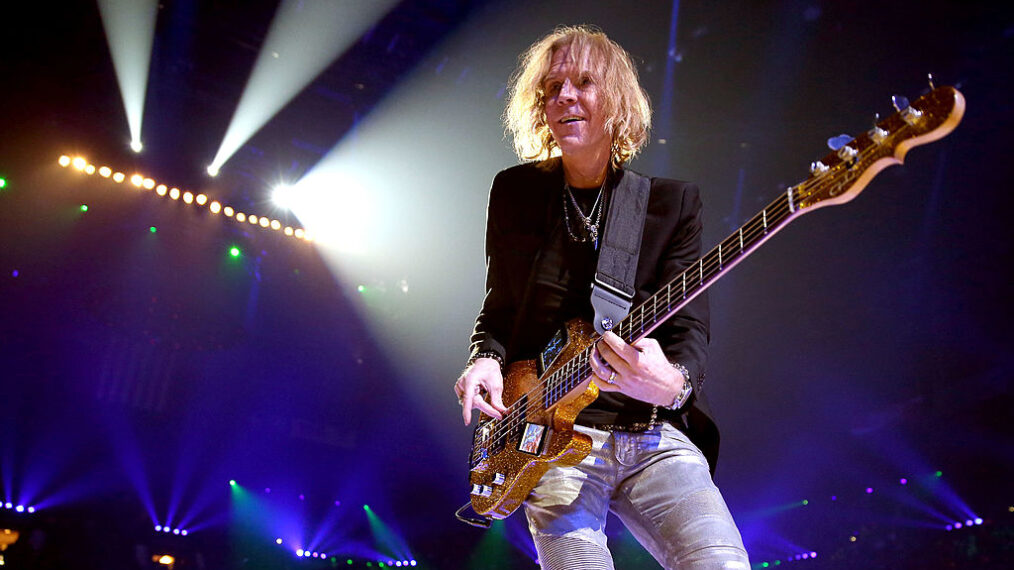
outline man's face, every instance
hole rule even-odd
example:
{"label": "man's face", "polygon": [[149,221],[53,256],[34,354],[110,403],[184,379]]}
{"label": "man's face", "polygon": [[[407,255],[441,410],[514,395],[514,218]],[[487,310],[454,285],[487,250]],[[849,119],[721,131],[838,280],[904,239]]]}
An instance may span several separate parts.
{"label": "man's face", "polygon": [[604,121],[599,102],[599,86],[589,71],[581,69],[580,62],[570,60],[570,47],[562,47],[553,54],[549,71],[543,82],[545,112],[548,124],[554,139],[564,155],[578,157],[587,152],[590,157],[602,151],[608,152],[611,140],[604,128]]}

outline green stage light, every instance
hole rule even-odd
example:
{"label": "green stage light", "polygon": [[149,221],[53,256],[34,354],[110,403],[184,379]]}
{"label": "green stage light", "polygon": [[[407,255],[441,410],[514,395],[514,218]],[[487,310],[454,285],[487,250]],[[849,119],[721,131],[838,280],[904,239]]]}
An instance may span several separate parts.
{"label": "green stage light", "polygon": [[935,477],[939,478],[942,477],[942,471],[939,471],[939,470],[935,472]]}
{"label": "green stage light", "polygon": [[0,177],[0,189],[4,189],[6,187],[7,183],[6,179],[4,177]]}
{"label": "green stage light", "polygon": [[239,257],[241,254],[241,250],[237,247],[233,246],[229,251],[230,255],[233,257]]}
{"label": "green stage light", "polygon": [[154,233],[153,234],[157,232],[157,228],[155,226],[151,226],[149,229],[150,233]]}
{"label": "green stage light", "polygon": [[83,205],[80,206],[80,211],[83,212],[87,212],[89,208],[88,207],[88,206],[83,204]]}
{"label": "green stage light", "polygon": [[364,285],[359,285],[357,288],[358,292],[363,293],[365,292],[366,288]]}
{"label": "green stage light", "polygon": [[230,486],[234,487],[238,484],[237,483],[234,479],[232,480],[230,480],[229,483]]}

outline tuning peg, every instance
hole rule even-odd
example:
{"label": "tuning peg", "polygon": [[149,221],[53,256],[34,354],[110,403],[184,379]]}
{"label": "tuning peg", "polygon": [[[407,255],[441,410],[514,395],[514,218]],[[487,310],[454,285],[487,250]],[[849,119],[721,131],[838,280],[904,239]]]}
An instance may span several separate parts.
{"label": "tuning peg", "polygon": [[830,149],[834,151],[838,151],[852,140],[852,137],[846,134],[842,134],[837,136],[829,138],[827,141],[827,144]]}
{"label": "tuning peg", "polygon": [[931,89],[935,89],[935,87],[932,73],[928,73],[928,79],[929,85]]}
{"label": "tuning peg", "polygon": [[898,95],[894,95],[892,98],[892,104],[897,111],[901,111],[909,106],[909,102],[907,98],[903,96]]}

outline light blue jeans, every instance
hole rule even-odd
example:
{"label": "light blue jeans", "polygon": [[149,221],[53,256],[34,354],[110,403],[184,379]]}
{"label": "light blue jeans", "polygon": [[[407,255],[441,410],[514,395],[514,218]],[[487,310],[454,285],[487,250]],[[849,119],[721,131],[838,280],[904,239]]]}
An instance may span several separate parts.
{"label": "light blue jeans", "polygon": [[542,569],[612,570],[613,565],[604,530],[608,511],[615,513],[635,537],[665,569],[728,569],[748,570],[750,566],[741,536],[721,495],[711,478],[707,461],[698,448],[678,429],[665,422],[661,426],[643,433],[611,432],[580,426],[574,428],[593,439],[592,452],[578,466],[549,469],[524,504]]}

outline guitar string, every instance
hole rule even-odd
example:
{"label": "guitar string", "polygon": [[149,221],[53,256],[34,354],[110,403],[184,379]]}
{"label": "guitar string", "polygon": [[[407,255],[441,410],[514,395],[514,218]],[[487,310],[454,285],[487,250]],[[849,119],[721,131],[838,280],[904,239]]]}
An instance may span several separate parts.
{"label": "guitar string", "polygon": [[[897,146],[884,144],[909,128],[908,123],[902,123],[897,130],[892,132],[879,144],[874,143],[859,151],[852,163],[840,160],[818,177],[805,180],[778,197],[735,232],[719,243],[723,248],[727,242],[738,243],[742,231],[744,248],[736,249],[730,257],[716,255],[717,246],[679,273],[675,278],[637,307],[616,326],[620,334],[629,329],[626,334],[619,335],[627,340],[632,339],[633,330],[639,328],[643,331],[645,322],[657,322],[659,315],[673,312],[672,291],[677,289],[683,294],[677,295],[676,306],[688,294],[709,283],[721,273],[726,262],[737,260],[754,246],[754,242],[769,232],[779,230],[798,212],[802,212],[800,201],[821,190],[826,190],[835,184],[842,185],[851,181],[868,167],[856,169],[878,152],[886,149],[893,150]],[[593,374],[588,359],[597,339],[523,395],[509,407],[502,420],[496,423],[485,441],[497,443],[526,422],[527,416],[522,414],[518,402],[531,400],[548,389],[563,393],[554,399],[554,404],[577,385]],[[677,282],[682,282],[684,276],[692,271],[699,274],[691,287],[676,286]],[[852,141],[860,144],[869,138],[866,134]],[[635,325],[631,319],[639,311],[641,322]],[[479,450],[473,448],[472,461],[476,459]],[[651,318],[645,320],[645,312],[650,308]],[[891,116],[881,124],[886,124],[897,117]],[[794,207],[790,206],[788,197],[790,193]],[[841,179],[832,181],[836,174]]]}

